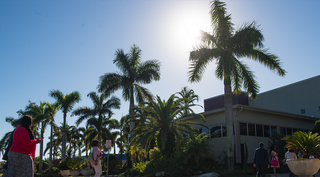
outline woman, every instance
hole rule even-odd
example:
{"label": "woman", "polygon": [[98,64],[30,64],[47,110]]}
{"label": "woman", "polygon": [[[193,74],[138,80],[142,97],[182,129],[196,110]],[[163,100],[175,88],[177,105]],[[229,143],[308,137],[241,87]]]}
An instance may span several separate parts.
{"label": "woman", "polygon": [[98,148],[99,142],[98,140],[93,140],[91,143],[92,149],[93,159],[95,162],[95,163],[91,165],[93,166],[95,170],[95,174],[94,177],[100,177],[100,176],[102,173],[101,162],[102,158],[102,154],[100,149]]}
{"label": "woman", "polygon": [[10,163],[6,172],[3,176],[4,177],[33,177],[34,175],[33,158],[35,157],[36,145],[37,143],[41,142],[41,138],[37,138],[35,139],[33,134],[30,128],[31,128],[32,122],[32,118],[27,115],[22,117],[19,121],[20,125],[16,128],[13,134],[13,138],[12,145],[8,153],[8,161],[10,161]]}
{"label": "woman", "polygon": [[276,170],[276,168],[280,168],[279,158],[278,157],[278,153],[276,151],[276,146],[272,146],[270,150],[271,150],[271,157],[272,157],[271,161],[274,161],[278,164],[276,165],[271,163],[271,168],[273,168],[274,176],[277,177]]}
{"label": "woman", "polygon": [[[292,149],[288,148],[288,150],[285,155],[285,157],[286,161],[291,159],[295,160],[293,159],[297,159],[297,157],[295,153],[294,153]],[[295,176],[291,171],[289,168],[289,177],[295,177]]]}

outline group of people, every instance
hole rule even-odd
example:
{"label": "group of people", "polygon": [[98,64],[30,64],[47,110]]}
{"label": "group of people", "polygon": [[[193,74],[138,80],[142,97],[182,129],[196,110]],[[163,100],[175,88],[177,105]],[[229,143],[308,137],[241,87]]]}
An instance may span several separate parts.
{"label": "group of people", "polygon": [[[257,177],[265,177],[266,167],[271,168],[269,167],[273,168],[274,177],[277,177],[276,170],[278,168],[280,168],[280,164],[279,160],[276,146],[272,146],[270,149],[271,160],[269,164],[269,157],[267,151],[264,147],[264,143],[260,142],[259,145],[259,149],[258,147],[255,151],[253,165],[256,169],[257,167]],[[286,164],[286,160],[293,159],[297,159],[297,155],[290,149],[289,148],[285,155],[285,159],[284,164]],[[295,176],[289,169],[289,177],[293,177]]]}
{"label": "group of people", "polygon": [[[6,167],[8,168],[4,172],[2,176],[5,177],[34,177],[34,171],[33,160],[35,156],[36,149],[36,145],[42,141],[42,138],[35,138],[31,130],[32,120],[31,116],[26,115],[19,119],[19,124],[13,132],[10,137],[7,149],[3,157],[4,160],[7,160]],[[93,158],[95,160],[94,164],[90,164],[95,168],[95,173],[94,177],[99,177],[102,173],[101,164],[102,154],[99,148],[100,144],[98,140],[94,140],[91,142]]]}

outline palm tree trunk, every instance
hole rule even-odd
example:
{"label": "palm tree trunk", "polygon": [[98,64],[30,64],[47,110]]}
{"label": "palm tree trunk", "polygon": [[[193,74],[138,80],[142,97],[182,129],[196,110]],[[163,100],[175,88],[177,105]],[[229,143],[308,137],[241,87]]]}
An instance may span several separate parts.
{"label": "palm tree trunk", "polygon": [[[39,167],[39,173],[43,173],[42,172],[43,161],[42,163],[43,156],[43,141],[41,141],[40,146],[40,152]],[[41,137],[43,140],[44,129],[44,125],[42,121],[41,126]]]}
{"label": "palm tree trunk", "polygon": [[53,128],[51,123],[50,137],[50,146],[49,161],[49,171],[53,170],[52,169],[52,146],[53,132]]}
{"label": "palm tree trunk", "polygon": [[66,118],[67,114],[68,113],[64,112],[64,116],[62,117],[64,117],[63,128],[62,143],[62,160],[66,160],[66,156],[65,158],[66,152],[66,130],[67,132],[66,127]]}
{"label": "palm tree trunk", "polygon": [[129,112],[130,124],[129,122],[130,130],[130,134],[131,134],[130,138],[132,137],[132,133],[131,132],[134,128],[135,127],[135,123],[133,122],[132,111],[132,110],[134,106],[134,101],[133,88],[130,88],[130,99]]}
{"label": "palm tree trunk", "polygon": [[229,84],[227,85],[225,85],[225,95],[224,99],[225,107],[225,114],[227,133],[227,148],[228,166],[228,170],[231,171],[235,168],[233,166],[234,160],[234,149],[233,130],[233,110],[232,106],[233,106],[232,100],[232,96],[231,85]]}

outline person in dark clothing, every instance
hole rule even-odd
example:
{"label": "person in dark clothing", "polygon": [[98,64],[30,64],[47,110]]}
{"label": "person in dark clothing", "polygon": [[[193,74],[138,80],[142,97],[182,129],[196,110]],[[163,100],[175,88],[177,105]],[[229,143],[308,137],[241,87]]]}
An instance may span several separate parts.
{"label": "person in dark clothing", "polygon": [[266,149],[264,149],[264,145],[261,141],[259,144],[259,148],[256,149],[255,152],[254,156],[253,165],[256,169],[257,167],[257,177],[265,177],[266,167],[266,166],[270,167],[268,158],[268,154]]}

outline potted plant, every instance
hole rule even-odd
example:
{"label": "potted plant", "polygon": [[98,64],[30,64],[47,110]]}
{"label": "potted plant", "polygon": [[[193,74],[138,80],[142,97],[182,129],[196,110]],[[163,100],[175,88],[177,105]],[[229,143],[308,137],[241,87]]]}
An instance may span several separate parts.
{"label": "potted plant", "polygon": [[318,133],[306,132],[299,131],[295,132],[291,135],[284,137],[283,140],[286,140],[286,147],[292,149],[293,151],[301,153],[301,159],[293,160],[287,160],[287,163],[289,168],[295,175],[308,177],[308,176],[312,177],[315,173],[317,173],[320,167],[320,159],[319,161],[320,153],[320,137]]}
{"label": "potted plant", "polygon": [[69,168],[67,165],[67,161],[65,160],[61,160],[58,165],[57,167],[60,171],[60,174],[64,177],[68,177],[70,175]]}
{"label": "potted plant", "polygon": [[79,175],[80,175],[80,169],[82,162],[82,158],[80,157],[76,158],[70,159],[67,160],[67,164],[68,168],[72,170],[69,170],[71,175],[71,176],[75,177]]}
{"label": "potted plant", "polygon": [[93,172],[93,170],[89,162],[88,164],[86,160],[84,161],[83,161],[81,169],[81,174],[85,177],[89,177]]}

